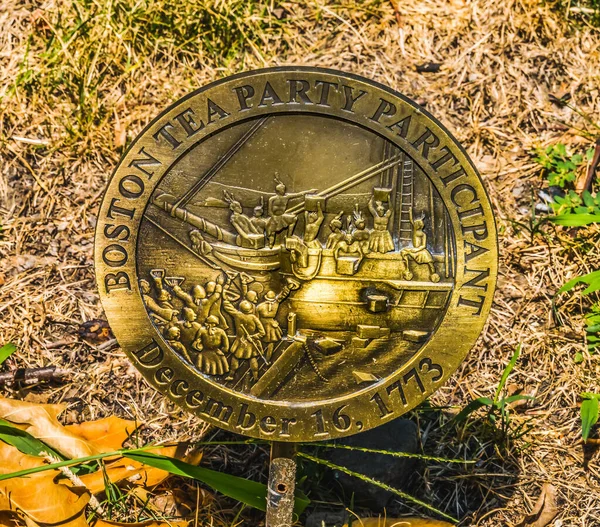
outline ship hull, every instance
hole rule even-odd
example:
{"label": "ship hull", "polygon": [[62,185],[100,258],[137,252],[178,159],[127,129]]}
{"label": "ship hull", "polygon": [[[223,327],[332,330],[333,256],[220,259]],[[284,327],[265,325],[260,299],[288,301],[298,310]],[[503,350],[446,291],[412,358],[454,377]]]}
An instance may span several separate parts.
{"label": "ship hull", "polygon": [[[324,250],[321,256],[320,268],[312,279],[303,283],[301,288],[293,293],[286,303],[287,310],[296,314],[298,328],[308,328],[325,331],[356,331],[357,325],[371,325],[389,328],[393,333],[406,330],[433,331],[442,317],[453,288],[452,281],[433,282],[419,278],[426,276],[426,271],[414,268],[416,280],[409,281],[400,279],[403,266],[398,254],[370,255],[365,258],[352,276],[340,276],[336,271],[337,263],[330,251]],[[290,261],[282,254],[282,266],[280,272],[283,276],[298,278]]]}

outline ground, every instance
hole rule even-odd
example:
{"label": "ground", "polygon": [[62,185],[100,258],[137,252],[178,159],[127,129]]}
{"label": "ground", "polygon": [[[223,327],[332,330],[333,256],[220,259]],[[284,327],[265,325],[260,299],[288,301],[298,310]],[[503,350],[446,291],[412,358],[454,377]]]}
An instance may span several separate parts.
{"label": "ground", "polygon": [[[560,511],[553,526],[600,526],[600,465],[597,451],[582,446],[578,402],[580,392],[599,391],[599,358],[586,352],[582,314],[586,308],[579,295],[555,296],[559,286],[575,275],[598,268],[600,257],[596,235],[581,245],[565,232],[548,227],[532,233],[530,227],[543,177],[531,154],[533,147],[562,142],[575,147],[590,144],[581,131],[591,127],[580,114],[556,102],[559,97],[599,121],[600,35],[596,29],[555,3],[532,0],[427,0],[397,3],[392,1],[286,2],[163,0],[152,2],[61,2],[0,2],[0,221],[0,343],[15,341],[19,351],[5,363],[4,369],[57,365],[72,372],[68,382],[2,390],[3,395],[35,401],[69,402],[65,423],[115,414],[145,422],[147,438],[162,441],[202,437],[207,426],[178,410],[146,386],[119,348],[103,349],[83,341],[76,332],[82,322],[103,317],[94,280],[92,257],[95,217],[103,190],[124,148],[160,110],[194,89],[229,74],[255,68],[288,64],[337,68],[378,80],[414,99],[444,123],[468,151],[482,175],[497,215],[501,261],[498,288],[487,329],[460,369],[426,406],[409,417],[419,423],[423,453],[479,460],[469,468],[430,463],[414,490],[419,498],[473,526],[515,525],[531,508],[546,481],[557,487]],[[493,396],[505,366],[519,342],[523,353],[509,381],[509,390],[535,395],[535,400],[512,410],[510,436],[498,438],[478,413],[467,427],[448,424],[449,417],[477,396]],[[265,461],[263,448],[241,454],[233,448],[215,447],[206,457],[214,466],[264,479]],[[236,511],[218,510],[219,519],[235,525]],[[583,353],[583,364],[574,363],[575,353]],[[251,525],[260,516],[241,516]]]}

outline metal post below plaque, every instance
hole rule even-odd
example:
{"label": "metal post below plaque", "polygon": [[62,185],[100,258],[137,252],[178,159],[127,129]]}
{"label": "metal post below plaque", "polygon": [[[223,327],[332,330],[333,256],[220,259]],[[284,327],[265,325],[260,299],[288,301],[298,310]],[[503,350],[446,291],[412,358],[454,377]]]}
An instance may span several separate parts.
{"label": "metal post below plaque", "polygon": [[295,456],[296,448],[294,443],[273,442],[271,446],[271,454],[267,495],[266,527],[289,527],[292,525],[293,517],[295,486],[296,466]]}

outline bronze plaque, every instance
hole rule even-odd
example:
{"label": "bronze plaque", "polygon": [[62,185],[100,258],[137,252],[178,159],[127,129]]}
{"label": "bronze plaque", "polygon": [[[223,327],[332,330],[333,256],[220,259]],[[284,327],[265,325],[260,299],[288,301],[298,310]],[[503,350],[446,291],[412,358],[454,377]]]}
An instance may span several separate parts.
{"label": "bronze plaque", "polygon": [[182,98],[148,125],[127,151],[112,177],[99,213],[95,249],[97,280],[106,315],[121,346],[152,385],[183,408],[216,425],[249,436],[278,441],[305,441],[329,439],[373,428],[410,410],[443,384],[461,362],[480,334],[491,306],[497,271],[497,244],[494,218],[484,186],[467,154],[443,126],[414,102],[382,85],[354,75],[317,68],[283,67],[245,73],[217,81]]}

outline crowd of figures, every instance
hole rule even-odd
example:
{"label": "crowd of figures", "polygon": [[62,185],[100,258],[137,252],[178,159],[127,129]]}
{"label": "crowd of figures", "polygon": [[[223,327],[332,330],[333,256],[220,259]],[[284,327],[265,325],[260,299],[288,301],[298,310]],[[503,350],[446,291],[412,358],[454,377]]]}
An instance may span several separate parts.
{"label": "crowd of figures", "polygon": [[[150,312],[154,322],[162,331],[166,341],[183,358],[202,372],[211,375],[226,375],[225,380],[232,380],[236,372],[243,363],[247,363],[255,381],[259,376],[259,359],[268,364],[271,359],[276,345],[282,339],[282,330],[276,318],[280,305],[289,295],[291,291],[300,287],[299,283],[289,279],[278,294],[269,289],[262,297],[251,285],[254,279],[243,273],[220,274],[214,281],[192,285],[188,292],[182,288],[183,278],[165,276],[165,270],[155,269],[150,272],[150,280],[140,279],[140,289],[147,308]],[[175,307],[174,299],[179,299],[180,308]]]}
{"label": "crowd of figures", "polygon": [[[322,225],[325,219],[324,209],[325,199],[311,196],[311,207],[307,203],[307,198],[315,189],[298,193],[288,193],[285,184],[276,178],[275,194],[268,198],[266,218],[264,208],[264,199],[261,195],[258,204],[254,207],[252,218],[246,215],[240,202],[229,191],[224,191],[224,196],[230,210],[229,221],[242,239],[255,246],[259,242],[272,248],[279,233],[284,232],[286,248],[292,251],[300,266],[305,266],[309,249],[331,249],[336,260],[342,255],[349,254],[357,255],[361,260],[369,253],[384,254],[395,250],[395,246],[390,230],[394,212],[388,201],[377,199],[372,195],[367,206],[373,221],[373,229],[367,228],[367,222],[357,202],[351,214],[346,214],[341,210],[329,223],[330,232],[324,246],[318,237]],[[439,276],[436,272],[432,255],[427,246],[427,237],[424,231],[424,218],[413,218],[412,208],[410,214],[410,222],[412,226],[412,247],[400,248],[400,255],[404,265],[404,279],[411,280],[413,276],[409,268],[409,259],[428,266],[431,280],[435,282],[439,281]],[[303,232],[296,236],[294,232],[298,219],[298,214],[289,211],[289,200],[301,197],[305,198],[304,225]],[[191,236],[194,249],[205,255],[210,249],[210,245],[204,241],[199,231],[193,231]]]}

